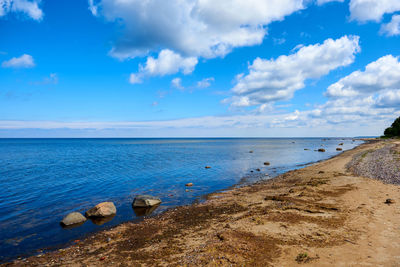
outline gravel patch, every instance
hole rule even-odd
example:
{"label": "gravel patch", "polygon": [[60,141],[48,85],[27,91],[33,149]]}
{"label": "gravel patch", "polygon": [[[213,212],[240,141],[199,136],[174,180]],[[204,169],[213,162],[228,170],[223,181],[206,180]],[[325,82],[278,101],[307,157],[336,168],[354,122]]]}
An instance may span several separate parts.
{"label": "gravel patch", "polygon": [[400,146],[398,145],[391,144],[376,150],[371,150],[362,152],[356,155],[351,162],[348,163],[346,167],[356,175],[361,176],[377,179],[382,181],[386,183],[400,185]]}

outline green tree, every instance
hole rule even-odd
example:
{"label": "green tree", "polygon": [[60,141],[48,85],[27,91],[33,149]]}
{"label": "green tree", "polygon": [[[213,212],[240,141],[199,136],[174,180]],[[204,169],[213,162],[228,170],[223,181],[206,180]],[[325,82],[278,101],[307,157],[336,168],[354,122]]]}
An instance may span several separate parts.
{"label": "green tree", "polygon": [[384,135],[386,137],[400,137],[400,117],[399,117],[392,123],[391,127],[388,127],[386,130],[385,128]]}

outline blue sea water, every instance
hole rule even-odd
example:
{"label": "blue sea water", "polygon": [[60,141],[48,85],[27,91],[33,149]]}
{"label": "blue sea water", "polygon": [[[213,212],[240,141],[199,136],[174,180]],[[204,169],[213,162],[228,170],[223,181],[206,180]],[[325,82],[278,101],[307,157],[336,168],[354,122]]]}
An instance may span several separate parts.
{"label": "blue sea water", "polygon": [[[154,213],[159,213],[169,208],[192,203],[206,194],[227,188],[240,183],[249,183],[275,176],[286,171],[328,158],[340,153],[335,150],[339,143],[344,143],[343,150],[351,149],[362,142],[339,138],[294,138],[288,139],[274,138],[234,139],[226,138],[208,139],[0,139],[0,262],[9,260],[21,255],[25,256],[38,253],[43,249],[56,247],[95,231],[113,226],[126,221],[138,219],[130,205],[136,194],[150,194],[161,198],[164,202]],[[117,208],[117,215],[110,221],[102,225],[96,225],[89,220],[81,226],[73,229],[63,229],[58,223],[68,212],[77,211],[82,213],[102,201],[113,201]],[[185,184],[190,182],[194,184],[187,193]],[[314,152],[322,146],[326,149],[326,153]],[[270,161],[270,166],[263,166],[264,161]],[[204,169],[207,164],[212,169]],[[261,168],[261,173],[255,170]]]}

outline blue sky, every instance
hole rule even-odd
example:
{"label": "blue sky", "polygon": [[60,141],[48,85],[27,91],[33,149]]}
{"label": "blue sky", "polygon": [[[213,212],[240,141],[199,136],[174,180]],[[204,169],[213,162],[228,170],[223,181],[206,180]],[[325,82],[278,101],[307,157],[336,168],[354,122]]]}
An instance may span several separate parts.
{"label": "blue sky", "polygon": [[53,1],[47,0],[0,0],[0,137],[220,137],[340,136],[379,135],[400,113],[400,1],[396,0],[314,0],[244,0],[228,1],[192,0],[150,1],[128,0]]}

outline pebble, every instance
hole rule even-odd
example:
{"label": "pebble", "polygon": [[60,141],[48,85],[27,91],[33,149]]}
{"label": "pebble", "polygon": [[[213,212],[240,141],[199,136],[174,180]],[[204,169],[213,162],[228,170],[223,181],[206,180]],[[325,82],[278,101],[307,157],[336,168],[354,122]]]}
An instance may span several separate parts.
{"label": "pebble", "polygon": [[392,204],[396,202],[394,200],[389,198],[390,199],[386,199],[385,204]]}

